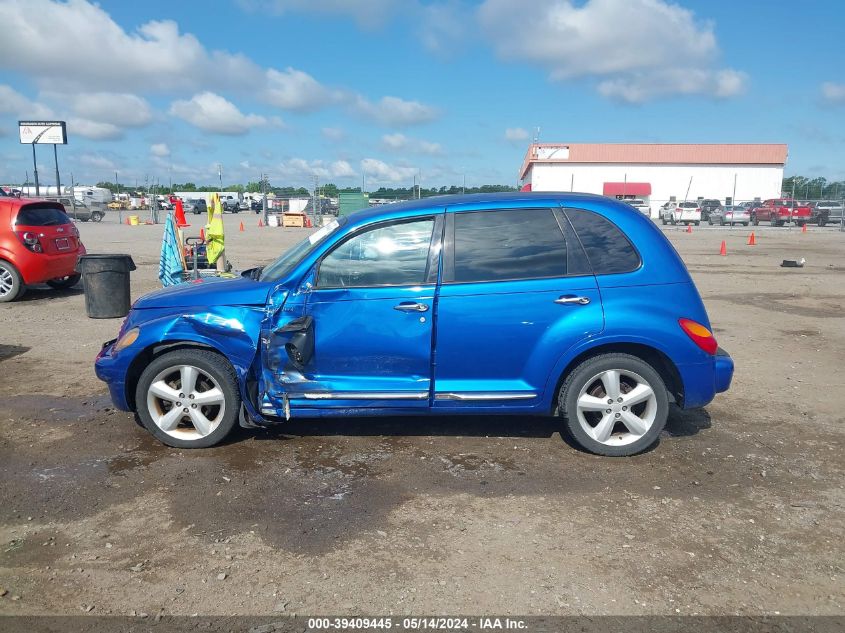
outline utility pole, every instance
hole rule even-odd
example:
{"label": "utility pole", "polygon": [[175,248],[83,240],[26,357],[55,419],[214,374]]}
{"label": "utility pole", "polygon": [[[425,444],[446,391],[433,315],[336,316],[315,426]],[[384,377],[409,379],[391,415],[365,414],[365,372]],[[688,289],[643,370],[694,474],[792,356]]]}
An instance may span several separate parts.
{"label": "utility pole", "polygon": [[222,170],[222,163],[217,162],[217,165],[219,181],[219,191],[223,191]]}
{"label": "utility pole", "polygon": [[54,158],[56,178],[57,188],[57,196],[61,196],[61,191],[59,170],[58,165],[56,144],[54,142],[53,146],[54,152]]}
{"label": "utility pole", "polygon": [[115,169],[115,182],[117,191],[117,195],[119,218],[119,223],[123,225],[122,216],[122,212],[123,208],[122,204],[120,200],[120,186],[118,180],[118,173]]}
{"label": "utility pole", "polygon": [[315,173],[314,178],[314,186],[312,210],[315,218],[315,221],[318,220],[318,209],[319,205],[318,192],[318,177]]}
{"label": "utility pole", "polygon": [[260,183],[261,183],[262,199],[262,207],[263,211],[264,225],[267,226],[268,224],[268,217],[267,194],[267,186],[268,182],[266,173],[262,173]]}
{"label": "utility pole", "polygon": [[36,143],[34,142],[30,145],[32,145],[32,149],[34,169],[34,176],[36,191],[36,197],[40,197],[40,193],[39,180],[37,168],[36,152],[35,147]]}

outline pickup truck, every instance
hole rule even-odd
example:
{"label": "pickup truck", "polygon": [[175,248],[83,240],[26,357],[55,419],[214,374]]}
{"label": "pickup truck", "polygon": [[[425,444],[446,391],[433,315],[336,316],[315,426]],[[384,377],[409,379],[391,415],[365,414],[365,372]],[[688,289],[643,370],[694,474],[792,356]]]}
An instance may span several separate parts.
{"label": "pickup truck", "polygon": [[811,210],[807,205],[802,205],[794,200],[781,198],[782,199],[772,199],[766,200],[756,207],[751,210],[751,223],[756,226],[761,222],[770,222],[772,226],[781,226],[791,221],[796,223],[798,226],[802,226],[811,220]]}
{"label": "pickup truck", "polygon": [[57,202],[63,206],[67,215],[74,220],[100,222],[106,214],[102,209],[93,209],[82,202],[72,197],[45,197],[45,199],[53,202]]}

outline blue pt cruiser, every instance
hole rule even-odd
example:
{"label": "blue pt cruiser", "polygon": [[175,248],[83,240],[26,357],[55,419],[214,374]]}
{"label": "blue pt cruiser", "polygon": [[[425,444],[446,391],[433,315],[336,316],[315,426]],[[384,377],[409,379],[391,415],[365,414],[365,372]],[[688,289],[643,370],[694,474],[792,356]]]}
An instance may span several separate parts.
{"label": "blue pt cruiser", "polygon": [[322,227],[267,266],[245,271],[239,279],[202,281],[158,291],[137,300],[115,339],[104,345],[96,361],[97,375],[107,383],[116,407],[137,413],[144,426],[163,443],[182,448],[211,446],[222,441],[238,422],[243,426],[278,425],[291,417],[492,414],[559,416],[562,429],[587,451],[610,456],[632,455],[653,446],[666,422],[670,400],[685,408],[702,407],[731,385],[733,360],[717,346],[704,305],[680,257],[653,222],[624,203],[587,194],[521,193],[430,198],[360,211]]}

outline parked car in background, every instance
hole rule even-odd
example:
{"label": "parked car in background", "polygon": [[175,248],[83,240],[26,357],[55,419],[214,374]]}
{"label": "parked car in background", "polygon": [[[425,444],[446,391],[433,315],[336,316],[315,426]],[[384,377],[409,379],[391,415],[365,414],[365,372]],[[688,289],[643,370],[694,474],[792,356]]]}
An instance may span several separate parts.
{"label": "parked car in background", "polygon": [[183,204],[185,212],[188,213],[198,214],[207,213],[207,204],[205,199],[189,199]]}
{"label": "parked car in background", "polygon": [[697,202],[667,202],[661,208],[661,218],[664,225],[668,223],[673,224],[683,223],[699,225],[701,221],[701,210]]}
{"label": "parked car in background", "polygon": [[702,300],[684,264],[665,236],[627,205],[601,196],[521,192],[427,198],[367,209],[332,221],[266,266],[246,271],[237,279],[208,278],[154,292],[137,300],[115,339],[104,344],[95,362],[97,376],[106,382],[117,408],[136,412],[145,428],[164,444],[182,448],[209,447],[222,441],[240,420],[243,426],[273,426],[294,418],[388,415],[558,415],[561,429],[587,451],[610,456],[634,455],[654,445],[666,423],[670,400],[685,409],[702,407],[731,385],[733,361],[716,343]]}
{"label": "parked car in background", "polygon": [[843,203],[835,201],[814,201],[807,204],[811,212],[811,217],[810,222],[815,222],[821,227],[828,223],[839,224],[842,222],[843,214]]}
{"label": "parked car in background", "polygon": [[701,211],[702,216],[701,219],[703,221],[708,221],[711,213],[721,208],[722,208],[722,203],[717,199],[703,199],[699,204]]}
{"label": "parked car in background", "polygon": [[640,212],[647,217],[651,217],[651,209],[649,205],[643,200],[639,199],[631,199],[627,200],[622,200],[636,209]]}
{"label": "parked car in background", "polygon": [[85,254],[85,249],[79,238],[78,230],[59,202],[47,200],[11,197],[3,195],[0,199],[0,302],[9,302],[21,297],[25,292],[27,284],[45,283],[56,289],[69,288],[78,283],[80,276],[75,270],[78,257]]}
{"label": "parked car in background", "polygon": [[770,222],[772,226],[781,226],[791,221],[796,223],[798,226],[802,226],[810,220],[811,216],[810,208],[791,199],[779,198],[781,199],[769,199],[764,201],[758,206],[752,209],[751,214],[751,223],[756,226],[761,222]]}
{"label": "parked car in background", "polygon": [[239,213],[240,209],[240,205],[238,200],[231,198],[221,200],[221,204],[223,212],[235,213]]}
{"label": "parked car in background", "polygon": [[741,224],[746,227],[751,223],[750,208],[739,205],[734,205],[730,206],[721,206],[716,209],[712,210],[707,222],[711,225],[717,224],[721,226],[727,224],[731,226],[735,224]]}
{"label": "parked car in background", "polygon": [[261,212],[263,209],[263,202],[261,201],[254,200],[250,202],[250,210],[251,210],[257,213]]}
{"label": "parked car in background", "polygon": [[48,196],[43,199],[61,204],[68,216],[74,220],[100,222],[106,214],[102,209],[93,209],[82,202],[72,197],[52,197]]}

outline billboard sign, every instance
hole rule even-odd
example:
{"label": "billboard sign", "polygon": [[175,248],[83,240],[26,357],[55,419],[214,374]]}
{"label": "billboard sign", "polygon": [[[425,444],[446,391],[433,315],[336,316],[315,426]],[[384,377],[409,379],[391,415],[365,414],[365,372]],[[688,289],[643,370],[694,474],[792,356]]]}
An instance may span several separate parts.
{"label": "billboard sign", "polygon": [[66,123],[63,121],[19,121],[20,144],[67,144]]}

